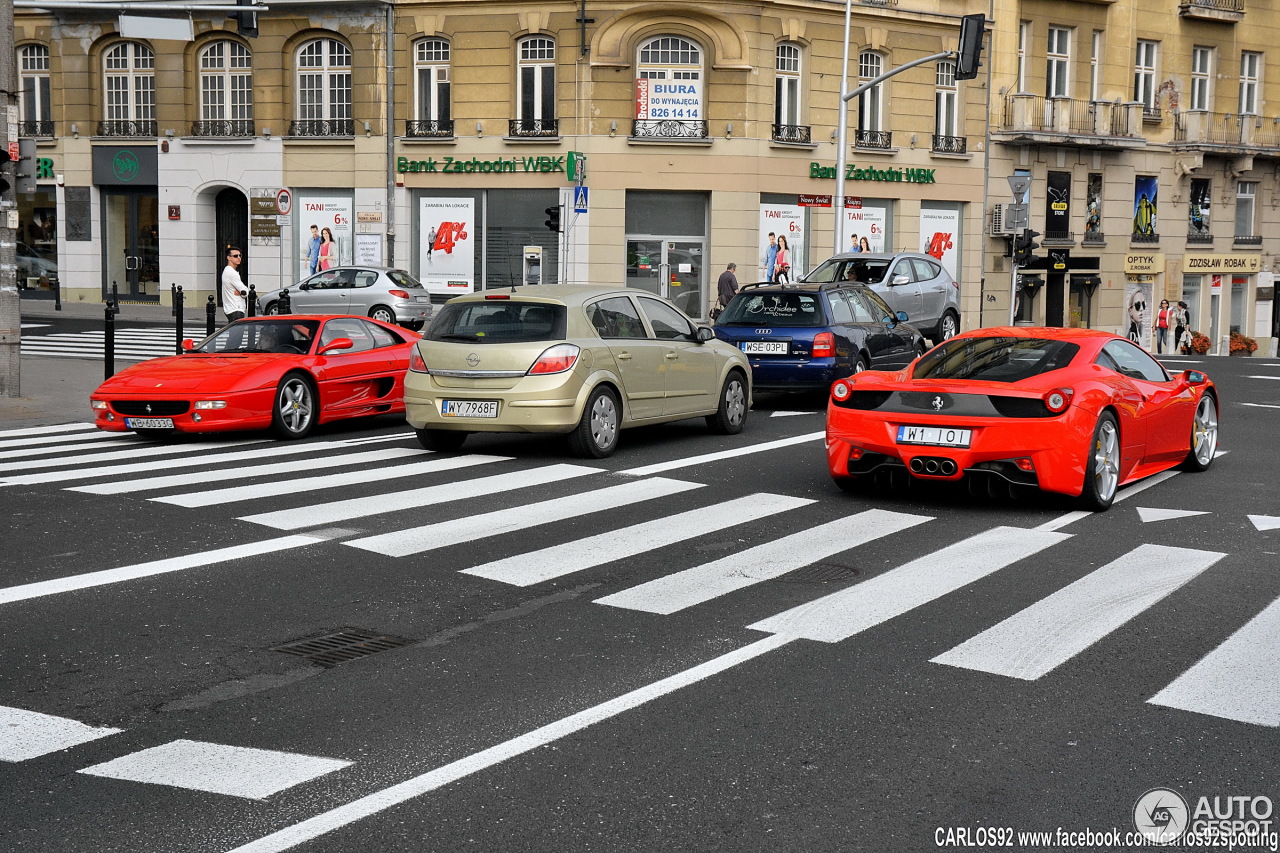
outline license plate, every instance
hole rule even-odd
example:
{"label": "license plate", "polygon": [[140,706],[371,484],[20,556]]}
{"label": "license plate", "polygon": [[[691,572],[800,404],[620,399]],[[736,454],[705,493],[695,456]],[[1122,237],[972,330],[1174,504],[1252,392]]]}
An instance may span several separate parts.
{"label": "license plate", "polygon": [[126,417],[125,422],[126,427],[132,429],[174,429],[174,423],[171,418],[148,418]]}
{"label": "license plate", "polygon": [[446,417],[483,418],[496,418],[498,414],[499,401],[449,400],[441,400],[441,416]]}
{"label": "license plate", "polygon": [[751,341],[741,343],[742,351],[747,354],[779,354],[784,355],[789,353],[789,343],[785,341]]}
{"label": "license plate", "polygon": [[417,303],[425,303],[430,301],[430,298],[426,296],[416,296],[413,300]]}
{"label": "license plate", "polygon": [[966,429],[944,427],[898,426],[897,442],[901,444],[908,444],[967,448],[970,444],[972,430]]}

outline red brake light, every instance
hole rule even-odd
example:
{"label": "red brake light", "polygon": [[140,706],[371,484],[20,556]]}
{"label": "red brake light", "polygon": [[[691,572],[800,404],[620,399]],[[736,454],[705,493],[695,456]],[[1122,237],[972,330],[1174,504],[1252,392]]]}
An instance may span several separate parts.
{"label": "red brake light", "polygon": [[509,294],[502,293],[504,294],[486,294],[484,299],[493,300],[509,300],[510,298]]}
{"label": "red brake light", "polygon": [[393,289],[388,291],[390,295],[400,299],[408,299],[410,298],[409,294],[405,291],[397,289]]}
{"label": "red brake light", "polygon": [[848,399],[851,393],[851,387],[844,381],[837,381],[832,388],[832,395],[835,400],[842,401]]}
{"label": "red brake light", "polygon": [[835,355],[835,344],[833,332],[822,332],[815,335],[812,351],[812,357],[831,357]]}
{"label": "red brake light", "polygon": [[580,353],[580,348],[572,344],[560,344],[547,348],[528,371],[528,375],[554,374],[566,371],[573,367]]}
{"label": "red brake light", "polygon": [[1057,388],[1046,393],[1043,398],[1044,404],[1049,411],[1054,414],[1060,414],[1070,406],[1073,395],[1073,388]]}
{"label": "red brake light", "polygon": [[428,369],[422,356],[416,346],[411,349],[408,370],[414,372],[420,372],[425,373]]}

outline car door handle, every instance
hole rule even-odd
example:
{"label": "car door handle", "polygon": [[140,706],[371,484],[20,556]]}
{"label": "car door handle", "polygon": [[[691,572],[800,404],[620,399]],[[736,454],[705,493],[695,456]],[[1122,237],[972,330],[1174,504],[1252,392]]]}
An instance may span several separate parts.
{"label": "car door handle", "polygon": [[671,352],[665,354],[665,358],[669,360],[674,360],[679,358],[679,353],[669,353]]}
{"label": "car door handle", "polygon": [[624,361],[632,359],[632,355],[628,352],[616,353],[615,358]]}

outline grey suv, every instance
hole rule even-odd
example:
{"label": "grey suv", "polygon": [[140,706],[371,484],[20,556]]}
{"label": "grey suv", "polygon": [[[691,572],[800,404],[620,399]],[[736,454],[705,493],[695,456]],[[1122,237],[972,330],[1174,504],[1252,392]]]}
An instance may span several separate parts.
{"label": "grey suv", "polygon": [[807,283],[855,281],[868,285],[896,311],[905,312],[910,318],[910,322],[935,344],[954,336],[960,331],[959,285],[946,271],[936,258],[917,252],[883,253],[838,253],[802,279]]}

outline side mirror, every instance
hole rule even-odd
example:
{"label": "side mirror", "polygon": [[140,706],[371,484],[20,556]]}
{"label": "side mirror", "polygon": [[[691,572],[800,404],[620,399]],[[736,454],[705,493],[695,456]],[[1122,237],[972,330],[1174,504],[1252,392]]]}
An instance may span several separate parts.
{"label": "side mirror", "polygon": [[894,275],[890,282],[890,286],[898,286],[910,283],[910,278],[906,275]]}
{"label": "side mirror", "polygon": [[1206,374],[1199,371],[1188,369],[1182,373],[1182,378],[1187,385],[1192,386],[1198,386],[1206,384],[1208,380]]}
{"label": "side mirror", "polygon": [[715,336],[714,332],[710,328],[703,326],[698,326],[695,335],[697,342],[704,343],[713,340]]}
{"label": "side mirror", "polygon": [[318,355],[323,355],[333,351],[350,349],[354,346],[353,341],[349,338],[337,338],[319,349]]}
{"label": "side mirror", "polygon": [[308,290],[310,286],[306,281],[297,285],[297,289],[303,291]]}
{"label": "side mirror", "polygon": [[908,313],[899,310],[896,314],[897,322],[908,322],[909,318]]}
{"label": "side mirror", "polygon": [[183,351],[190,351],[194,349],[194,343],[192,339],[188,338],[181,341],[181,347]]}

